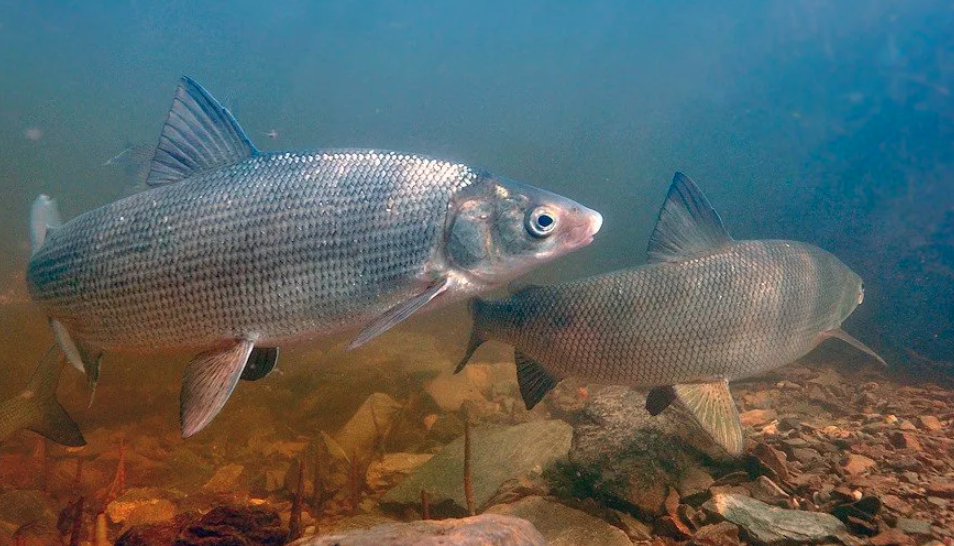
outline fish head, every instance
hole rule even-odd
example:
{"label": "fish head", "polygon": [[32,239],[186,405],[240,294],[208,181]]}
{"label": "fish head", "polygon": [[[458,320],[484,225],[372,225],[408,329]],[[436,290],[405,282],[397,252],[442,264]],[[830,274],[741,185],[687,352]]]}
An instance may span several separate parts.
{"label": "fish head", "polygon": [[538,266],[589,244],[602,225],[602,216],[597,212],[559,195],[521,183],[485,174],[477,182],[461,192],[451,203],[445,233],[445,255],[450,265],[478,285],[485,288],[502,285]]}
{"label": "fish head", "polygon": [[833,308],[832,324],[833,328],[839,327],[843,321],[847,319],[864,300],[864,284],[860,276],[837,258],[829,254],[829,258],[832,263],[829,269],[834,279],[834,285],[837,286],[836,302]]}

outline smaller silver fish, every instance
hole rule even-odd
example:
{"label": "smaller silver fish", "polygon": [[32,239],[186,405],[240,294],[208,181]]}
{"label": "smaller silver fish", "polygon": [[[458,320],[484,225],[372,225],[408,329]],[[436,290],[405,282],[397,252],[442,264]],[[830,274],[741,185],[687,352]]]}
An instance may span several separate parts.
{"label": "smaller silver fish", "polygon": [[793,241],[733,241],[702,192],[689,178],[677,172],[649,244],[649,264],[554,286],[530,286],[501,301],[476,300],[472,307],[476,327],[459,372],[480,343],[492,339],[513,345],[521,393],[529,409],[564,377],[573,375],[594,382],[651,388],[646,407],[654,416],[678,399],[714,439],[731,454],[741,454],[743,439],[738,413],[726,382],[759,374],[794,362],[826,339],[839,338],[885,363],[872,351],[840,329],[842,323],[864,299],[861,279],[835,256],[815,246]]}
{"label": "smaller silver fish", "polygon": [[56,399],[56,391],[60,374],[65,362],[55,345],[49,349],[34,372],[26,388],[15,396],[0,403],[0,443],[20,429],[29,429],[57,443],[67,446],[84,446],[86,442],[78,427]]}

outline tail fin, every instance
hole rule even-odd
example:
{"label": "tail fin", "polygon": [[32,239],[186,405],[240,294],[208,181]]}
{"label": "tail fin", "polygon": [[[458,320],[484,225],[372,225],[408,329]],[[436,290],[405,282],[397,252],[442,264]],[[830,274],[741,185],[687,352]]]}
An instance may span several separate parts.
{"label": "tail fin", "polygon": [[55,201],[47,195],[41,194],[34,202],[31,208],[30,217],[30,228],[32,253],[34,254],[43,246],[49,229],[59,227],[62,223],[60,215]]}
{"label": "tail fin", "polygon": [[463,356],[453,372],[456,374],[461,372],[469,361],[476,350],[485,340],[478,334],[477,327],[477,315],[482,301],[476,298],[469,302],[468,307],[473,320],[472,325],[472,331]]}
{"label": "tail fin", "polygon": [[86,442],[79,428],[56,399],[56,391],[63,362],[55,346],[49,349],[33,374],[27,387],[14,398],[0,404],[0,440],[20,429],[27,428],[57,443],[68,446],[84,446]]}

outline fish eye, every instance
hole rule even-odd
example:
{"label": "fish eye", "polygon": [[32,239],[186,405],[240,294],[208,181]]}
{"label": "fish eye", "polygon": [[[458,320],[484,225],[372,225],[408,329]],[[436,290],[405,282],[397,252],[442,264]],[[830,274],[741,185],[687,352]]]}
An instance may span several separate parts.
{"label": "fish eye", "polygon": [[536,207],[529,215],[527,219],[527,229],[531,235],[540,238],[549,236],[553,231],[556,225],[556,218],[555,214],[545,207]]}

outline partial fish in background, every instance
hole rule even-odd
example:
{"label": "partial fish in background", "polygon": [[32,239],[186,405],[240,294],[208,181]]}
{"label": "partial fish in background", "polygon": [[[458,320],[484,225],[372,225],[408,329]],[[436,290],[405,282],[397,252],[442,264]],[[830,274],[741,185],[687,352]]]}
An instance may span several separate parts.
{"label": "partial fish in background", "polygon": [[86,442],[78,427],[58,402],[56,396],[56,391],[61,371],[66,362],[54,345],[47,352],[34,372],[26,388],[14,397],[0,403],[0,443],[19,429],[29,429],[57,443],[68,446],[84,446]]}
{"label": "partial fish in background", "polygon": [[647,399],[647,408],[654,416],[678,399],[714,439],[732,455],[742,452],[743,438],[737,410],[726,382],[766,372],[795,361],[828,338],[840,338],[884,364],[883,359],[841,329],[841,324],[863,300],[862,280],[832,254],[810,244],[778,240],[733,241],[700,189],[687,177],[677,172],[649,244],[649,264],[559,285],[526,287],[502,301],[477,300],[473,303],[474,333],[458,371],[463,368],[475,349],[485,340],[499,340],[514,346],[520,392],[530,409],[565,376],[576,376],[592,382],[654,388]]}
{"label": "partial fish in background", "polygon": [[150,189],[88,212],[62,224],[53,201],[42,194],[33,205],[31,225],[33,253],[26,276],[31,295],[47,314],[58,343],[70,361],[95,383],[105,349],[191,348],[201,351],[187,366],[182,385],[180,415],[185,438],[203,429],[221,409],[240,378],[264,377],[275,365],[280,344],[362,328],[350,347],[357,347],[418,312],[475,295],[506,283],[535,267],[590,243],[603,222],[600,214],[566,198],[454,162],[413,154],[373,150],[324,150],[311,153],[258,152],[229,111],[192,79],[182,78],[145,180]]}

